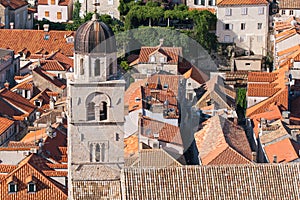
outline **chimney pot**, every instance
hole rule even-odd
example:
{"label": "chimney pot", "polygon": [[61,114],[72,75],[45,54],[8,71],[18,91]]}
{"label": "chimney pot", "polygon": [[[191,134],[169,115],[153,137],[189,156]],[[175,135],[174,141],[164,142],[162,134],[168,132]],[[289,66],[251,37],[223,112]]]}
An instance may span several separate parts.
{"label": "chimney pot", "polygon": [[277,163],[277,155],[273,155],[273,163]]}
{"label": "chimney pot", "polygon": [[9,89],[10,84],[9,83],[7,80],[4,84],[4,87],[7,89]]}
{"label": "chimney pot", "polygon": [[49,30],[49,24],[45,24],[43,25],[44,31],[44,32],[48,32]]}

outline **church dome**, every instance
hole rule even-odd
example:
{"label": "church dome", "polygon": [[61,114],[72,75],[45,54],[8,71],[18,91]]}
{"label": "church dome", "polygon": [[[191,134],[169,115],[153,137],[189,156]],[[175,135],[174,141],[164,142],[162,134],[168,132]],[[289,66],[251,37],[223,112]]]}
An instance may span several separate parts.
{"label": "church dome", "polygon": [[74,45],[75,49],[75,53],[109,53],[116,52],[116,44],[112,30],[104,23],[96,19],[96,17],[93,17],[93,20],[87,22],[81,25],[76,32],[75,42]]}

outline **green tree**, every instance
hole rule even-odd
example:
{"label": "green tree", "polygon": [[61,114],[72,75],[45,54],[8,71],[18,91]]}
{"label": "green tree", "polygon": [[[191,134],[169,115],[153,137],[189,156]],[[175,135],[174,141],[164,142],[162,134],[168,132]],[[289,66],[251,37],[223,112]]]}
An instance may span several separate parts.
{"label": "green tree", "polygon": [[246,111],[247,107],[247,103],[246,96],[247,91],[246,88],[239,88],[237,91],[237,98],[236,102],[237,106],[237,111],[238,117],[240,120],[244,118],[245,116]]}

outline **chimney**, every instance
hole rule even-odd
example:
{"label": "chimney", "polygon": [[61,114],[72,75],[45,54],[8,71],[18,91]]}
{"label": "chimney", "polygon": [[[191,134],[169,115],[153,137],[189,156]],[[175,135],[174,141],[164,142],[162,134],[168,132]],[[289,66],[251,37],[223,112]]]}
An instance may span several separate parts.
{"label": "chimney", "polygon": [[267,120],[265,118],[261,118],[260,121],[261,128],[262,130],[267,127]]}
{"label": "chimney", "polygon": [[44,32],[48,32],[49,30],[49,24],[45,24],[43,25],[44,31]]}
{"label": "chimney", "polygon": [[277,156],[275,155],[273,155],[273,163],[277,163]]}
{"label": "chimney", "polygon": [[10,22],[10,29],[14,29],[14,22]]}
{"label": "chimney", "polygon": [[252,161],[256,163],[257,161],[257,153],[256,152],[252,152]]}
{"label": "chimney", "polygon": [[9,87],[10,85],[8,81],[7,80],[4,84],[4,86],[8,91],[9,89]]}
{"label": "chimney", "polygon": [[283,111],[282,114],[283,121],[288,124],[290,124],[290,112],[288,111]]}
{"label": "chimney", "polygon": [[162,37],[159,41],[159,46],[162,47],[164,40]]}
{"label": "chimney", "polygon": [[50,107],[50,109],[53,110],[54,108],[55,101],[53,97],[51,95],[50,99],[50,103],[49,101]]}

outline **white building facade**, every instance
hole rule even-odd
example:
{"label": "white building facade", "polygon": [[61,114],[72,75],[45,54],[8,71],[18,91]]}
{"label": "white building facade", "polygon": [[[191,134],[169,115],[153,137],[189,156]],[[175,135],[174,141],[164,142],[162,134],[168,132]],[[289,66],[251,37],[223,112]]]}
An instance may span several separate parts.
{"label": "white building facade", "polygon": [[232,1],[226,0],[222,0],[217,6],[217,19],[218,17],[216,34],[220,43],[235,43],[237,47],[244,49],[247,55],[251,52],[258,55],[266,55],[267,49],[268,30],[269,28],[268,20],[269,16],[268,3],[266,0],[262,0],[256,1],[256,4],[252,4],[250,0],[243,0],[238,3],[240,4],[233,4]]}
{"label": "white building facade", "polygon": [[59,0],[49,0],[45,1],[43,0],[39,0],[38,3],[37,12],[38,10],[38,20],[41,20],[46,19],[53,22],[66,22],[72,18],[73,7],[73,3],[72,0],[63,1]]}

